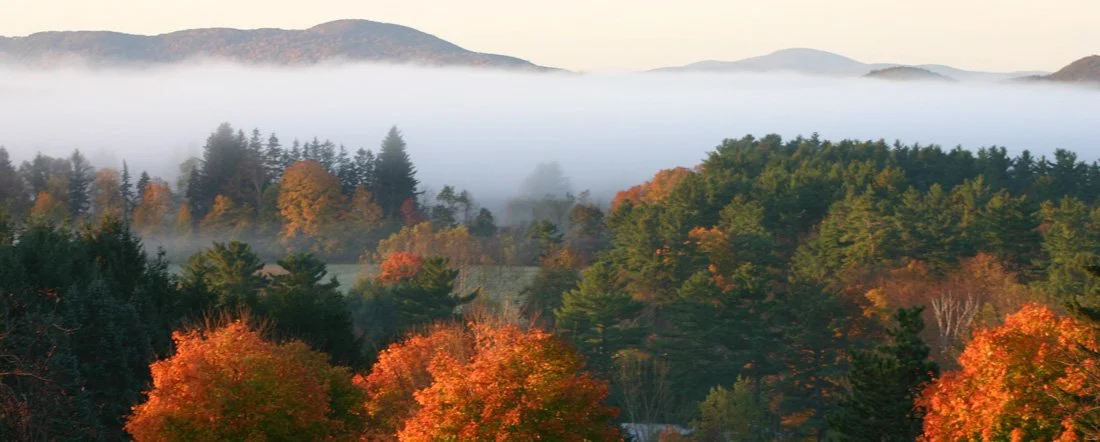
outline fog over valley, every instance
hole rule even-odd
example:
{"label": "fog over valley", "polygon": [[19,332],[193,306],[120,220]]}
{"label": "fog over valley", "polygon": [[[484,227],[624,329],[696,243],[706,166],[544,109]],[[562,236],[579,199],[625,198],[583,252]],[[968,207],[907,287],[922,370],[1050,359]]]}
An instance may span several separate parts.
{"label": "fog over valley", "polygon": [[96,167],[120,167],[124,158],[132,168],[174,181],[180,161],[199,155],[206,137],[223,121],[243,130],[277,134],[285,145],[294,140],[328,139],[353,151],[361,147],[376,149],[389,127],[396,124],[405,136],[422,185],[433,190],[448,184],[467,189],[486,205],[510,197],[538,162],[557,161],[578,191],[589,188],[597,199],[607,201],[616,191],[649,179],[656,170],[696,164],[723,139],[778,133],[786,138],[818,132],[825,139],[880,139],[964,147],[1006,146],[1011,154],[1025,149],[1044,155],[1058,148],[1072,149],[1088,161],[1095,159],[1100,133],[1100,96],[1094,91],[1058,86],[993,83],[932,83],[798,76],[791,74],[546,74],[369,65],[340,65],[277,69],[206,63],[181,67],[121,70],[73,68],[42,70],[0,68],[0,141],[19,163],[38,152],[59,157],[81,148]]}

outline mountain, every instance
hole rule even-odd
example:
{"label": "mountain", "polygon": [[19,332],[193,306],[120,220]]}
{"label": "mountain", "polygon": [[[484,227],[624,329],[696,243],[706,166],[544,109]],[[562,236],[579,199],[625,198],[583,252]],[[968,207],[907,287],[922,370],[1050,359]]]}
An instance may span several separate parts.
{"label": "mountain", "polygon": [[872,71],[862,76],[866,78],[870,78],[899,81],[930,81],[953,82],[957,81],[952,78],[933,72],[927,69],[908,66],[896,66]]}
{"label": "mountain", "polygon": [[1080,59],[1064,67],[1058,71],[1044,78],[1048,80],[1063,82],[1086,83],[1100,83],[1100,55],[1093,55]]}
{"label": "mountain", "polygon": [[[763,72],[786,71],[812,75],[844,76],[849,77],[861,76],[869,72],[904,65],[893,63],[864,63],[838,54],[814,49],[800,48],[780,50],[769,54],[735,61],[717,61],[711,60],[694,63],[683,66],[656,69],[652,72]],[[927,64],[911,66],[950,78],[966,81],[995,81],[1030,75],[1042,75],[1046,72],[1024,72],[998,73],[969,71],[943,65]]]}
{"label": "mountain", "polygon": [[362,20],[342,20],[322,24],[305,30],[261,29],[245,30],[221,28],[196,29],[151,36],[101,31],[43,32],[24,37],[0,37],[0,61],[28,65],[50,65],[74,59],[98,65],[175,63],[197,58],[211,58],[258,64],[289,65],[311,64],[328,61],[362,61],[450,66],[467,66],[527,70],[550,70],[518,58],[501,55],[473,52],[437,37],[406,26]]}

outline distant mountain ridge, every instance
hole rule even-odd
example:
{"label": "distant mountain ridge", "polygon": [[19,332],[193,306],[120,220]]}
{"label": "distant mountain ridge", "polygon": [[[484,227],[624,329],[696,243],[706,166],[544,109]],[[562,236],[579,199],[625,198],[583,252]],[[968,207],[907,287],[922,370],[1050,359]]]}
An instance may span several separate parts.
{"label": "distant mountain ridge", "polygon": [[[786,71],[814,75],[844,76],[853,77],[862,76],[874,71],[906,65],[895,63],[866,63],[832,52],[806,48],[793,48],[776,51],[765,55],[733,61],[719,61],[711,60],[698,62],[682,66],[661,68],[652,71],[657,72],[765,72]],[[990,72],[969,71],[939,64],[909,65],[908,67],[921,69],[950,78],[965,81],[995,81],[1034,75],[1044,75],[1048,73],[1036,71],[1000,73]]]}
{"label": "distant mountain ridge", "polygon": [[30,65],[50,65],[74,59],[98,65],[175,63],[197,58],[216,58],[245,63],[287,65],[313,64],[328,61],[362,61],[450,66],[463,66],[528,70],[552,70],[515,57],[470,51],[440,38],[406,26],[363,20],[341,20],[321,24],[305,30],[208,28],[186,30],[150,36],[104,31],[41,32],[24,37],[0,37],[0,62]]}
{"label": "distant mountain ridge", "polygon": [[896,66],[872,71],[862,77],[900,81],[925,81],[956,82],[953,78],[933,72],[927,69],[908,66]]}

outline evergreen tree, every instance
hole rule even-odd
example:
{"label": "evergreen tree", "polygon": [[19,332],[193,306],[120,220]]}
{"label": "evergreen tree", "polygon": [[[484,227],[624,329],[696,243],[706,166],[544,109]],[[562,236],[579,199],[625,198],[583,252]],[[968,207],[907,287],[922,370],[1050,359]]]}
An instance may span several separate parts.
{"label": "evergreen tree", "polygon": [[0,146],[0,213],[6,213],[16,219],[19,219],[28,206],[29,202],[28,195],[22,179],[13,165],[10,160],[8,151],[4,147]]}
{"label": "evergreen tree", "polygon": [[406,144],[396,126],[393,126],[382,143],[380,152],[377,158],[374,170],[375,188],[371,189],[379,205],[387,217],[394,217],[400,214],[401,206],[408,200],[416,198],[418,181],[415,176],[416,171],[406,150]]}
{"label": "evergreen tree", "polygon": [[276,134],[272,133],[268,139],[265,147],[263,159],[264,166],[268,179],[273,183],[277,183],[281,178],[282,172],[290,165],[285,163],[286,155]]}
{"label": "evergreen tree", "polygon": [[74,220],[79,218],[88,210],[91,197],[89,193],[90,186],[94,180],[94,170],[84,157],[79,150],[75,150],[69,159],[70,166],[69,179],[68,198],[71,215]]}
{"label": "evergreen tree", "polygon": [[[123,166],[122,170],[120,187],[119,191],[122,197],[123,205],[123,217],[128,220],[133,210],[136,205],[134,200],[135,196],[127,163],[123,160]],[[192,188],[197,188],[197,181],[193,172],[189,188],[189,197]]]}
{"label": "evergreen tree", "polygon": [[345,147],[340,144],[338,153],[336,157],[336,176],[340,179],[341,183],[342,193],[350,197],[354,193],[356,188],[361,184],[358,180],[359,174],[356,168],[356,164],[349,156]]}
{"label": "evergreen tree", "polygon": [[852,367],[849,375],[850,391],[840,403],[836,412],[829,417],[829,426],[843,441],[914,441],[922,432],[924,410],[918,405],[914,405],[924,386],[939,375],[938,365],[929,359],[930,349],[919,337],[925,325],[921,318],[922,307],[899,309],[894,316],[897,326],[887,332],[890,342],[873,351],[857,351],[852,354]]}
{"label": "evergreen tree", "polygon": [[356,182],[364,187],[373,194],[377,193],[375,176],[376,160],[374,153],[370,150],[362,149],[357,150],[354,159],[354,171],[357,173]]}
{"label": "evergreen tree", "polygon": [[606,376],[610,374],[612,357],[618,351],[640,345],[647,331],[636,323],[636,319],[643,307],[626,290],[625,286],[616,276],[614,267],[601,262],[586,269],[577,289],[564,293],[561,307],[554,312],[559,332],[589,358],[589,364],[593,370]]}
{"label": "evergreen tree", "polygon": [[183,268],[182,280],[185,287],[201,287],[217,295],[215,308],[231,308],[247,307],[255,309],[259,306],[259,291],[267,285],[267,278],[260,273],[264,265],[248,244],[235,241],[227,243],[214,243],[212,247],[190,257]]}
{"label": "evergreen tree", "polygon": [[496,234],[497,229],[492,212],[485,208],[481,208],[477,216],[469,227],[469,230],[472,235],[483,238],[491,237]]}
{"label": "evergreen tree", "polygon": [[146,171],[142,171],[136,184],[136,193],[135,206],[140,206],[144,200],[147,188],[151,180],[151,178]]}
{"label": "evergreen tree", "polygon": [[329,354],[333,362],[342,365],[353,365],[358,361],[359,343],[353,334],[351,319],[346,299],[337,290],[339,285],[334,276],[328,281],[324,281],[327,271],[325,264],[310,254],[292,254],[276,263],[287,272],[273,276],[263,301],[263,309],[274,322],[274,329],[283,339],[299,339],[316,349]]}

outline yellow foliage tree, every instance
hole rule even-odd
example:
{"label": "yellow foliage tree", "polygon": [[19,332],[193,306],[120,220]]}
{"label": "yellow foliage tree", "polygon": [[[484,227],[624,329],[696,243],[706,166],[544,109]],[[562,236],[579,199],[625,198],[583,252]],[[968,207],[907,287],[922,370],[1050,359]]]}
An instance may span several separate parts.
{"label": "yellow foliage tree", "polygon": [[121,186],[120,175],[117,170],[107,168],[98,170],[94,181],[93,188],[94,195],[93,200],[93,210],[97,217],[121,216],[124,209],[124,201],[123,196],[120,190]]}
{"label": "yellow foliage tree", "polygon": [[156,235],[166,233],[167,220],[173,204],[171,191],[167,183],[160,181],[150,181],[146,186],[142,200],[135,209],[133,215],[134,227],[144,235]]}
{"label": "yellow foliage tree", "polygon": [[379,243],[377,250],[378,257],[388,256],[397,252],[405,252],[420,256],[434,256],[445,257],[451,265],[461,269],[472,265],[483,264],[489,264],[482,254],[481,248],[477,238],[470,234],[466,226],[461,226],[434,231],[430,222],[424,222],[411,227],[405,227],[397,233]]}
{"label": "yellow foliage tree", "polygon": [[335,229],[342,213],[345,199],[341,192],[341,183],[338,177],[330,173],[317,161],[299,161],[287,168],[280,183],[280,192],[278,198],[279,213],[285,221],[282,231],[283,240],[291,241],[298,238],[304,238],[314,241],[325,249],[335,246]]}
{"label": "yellow foliage tree", "polygon": [[31,217],[39,220],[60,223],[67,219],[68,210],[63,202],[56,198],[50,192],[40,192],[35,199],[35,203],[30,212]]}
{"label": "yellow foliage tree", "polygon": [[228,197],[223,195],[217,195],[210,210],[203,219],[200,224],[202,231],[209,234],[216,233],[233,232],[241,230],[247,227],[248,223],[247,216],[248,212],[248,208],[238,208],[234,201]]}

